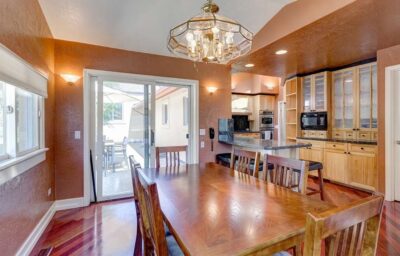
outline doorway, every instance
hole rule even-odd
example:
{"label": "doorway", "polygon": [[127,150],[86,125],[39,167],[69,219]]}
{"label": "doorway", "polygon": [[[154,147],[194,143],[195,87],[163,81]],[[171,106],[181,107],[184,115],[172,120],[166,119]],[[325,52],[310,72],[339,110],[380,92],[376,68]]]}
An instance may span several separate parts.
{"label": "doorway", "polygon": [[197,163],[198,155],[197,145],[198,141],[194,139],[198,125],[198,114],[197,94],[193,89],[195,83],[184,80],[170,79],[160,79],[156,77],[152,77],[119,73],[100,71],[88,71],[86,75],[88,82],[88,103],[89,113],[88,117],[89,121],[87,134],[88,140],[88,149],[92,155],[95,189],[98,201],[110,200],[128,197],[133,195],[131,173],[129,167],[129,156],[133,156],[143,167],[155,167],[155,146],[180,146],[184,145],[188,147],[187,157],[181,157],[181,163]]}
{"label": "doorway", "polygon": [[385,184],[386,190],[385,195],[385,199],[389,201],[400,201],[400,124],[400,104],[399,100],[400,96],[400,64],[395,66],[387,67],[385,71],[385,171]]}

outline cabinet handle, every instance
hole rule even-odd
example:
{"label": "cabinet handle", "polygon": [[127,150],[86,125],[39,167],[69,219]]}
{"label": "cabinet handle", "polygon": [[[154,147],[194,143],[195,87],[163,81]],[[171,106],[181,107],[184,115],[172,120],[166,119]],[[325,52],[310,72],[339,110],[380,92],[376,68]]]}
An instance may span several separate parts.
{"label": "cabinet handle", "polygon": [[362,148],[361,146],[361,150],[364,150],[363,146]]}
{"label": "cabinet handle", "polygon": [[334,147],[336,147],[336,145],[331,145]]}

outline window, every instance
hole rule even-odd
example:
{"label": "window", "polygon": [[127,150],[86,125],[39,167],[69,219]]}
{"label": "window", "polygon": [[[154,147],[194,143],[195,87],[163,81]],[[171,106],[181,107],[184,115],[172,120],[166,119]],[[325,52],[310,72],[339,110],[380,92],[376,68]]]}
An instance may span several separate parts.
{"label": "window", "polygon": [[184,96],[186,97],[183,97],[183,126],[187,126],[189,121],[189,112],[188,97]]}
{"label": "window", "polygon": [[122,121],[123,119],[123,107],[122,103],[104,103],[104,110],[103,115],[105,124],[106,123],[108,123],[112,121]]}
{"label": "window", "polygon": [[168,104],[164,103],[162,105],[162,125],[168,125]]}
{"label": "window", "polygon": [[38,95],[16,87],[10,84],[0,81],[0,100],[1,104],[0,117],[0,160],[12,158],[24,155],[40,148],[40,110],[43,104],[43,97]]}

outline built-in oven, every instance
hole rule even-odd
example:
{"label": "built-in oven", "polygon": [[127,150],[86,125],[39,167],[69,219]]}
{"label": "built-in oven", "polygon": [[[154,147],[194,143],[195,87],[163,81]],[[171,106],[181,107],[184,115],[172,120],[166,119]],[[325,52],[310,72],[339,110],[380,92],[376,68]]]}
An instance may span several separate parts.
{"label": "built-in oven", "polygon": [[274,127],[274,113],[271,111],[266,110],[262,110],[259,114],[259,127],[260,131],[262,131],[268,129],[273,129]]}
{"label": "built-in oven", "polygon": [[301,129],[304,130],[327,130],[328,126],[328,123],[327,112],[313,112],[311,113],[302,113],[301,116]]}

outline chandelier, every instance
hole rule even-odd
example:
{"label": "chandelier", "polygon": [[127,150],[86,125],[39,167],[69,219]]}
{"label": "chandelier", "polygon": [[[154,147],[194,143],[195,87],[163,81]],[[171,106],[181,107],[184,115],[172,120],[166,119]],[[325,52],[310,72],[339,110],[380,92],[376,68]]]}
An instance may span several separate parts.
{"label": "chandelier", "polygon": [[198,61],[220,63],[226,63],[233,59],[249,52],[252,44],[253,34],[239,23],[231,19],[218,15],[219,7],[212,0],[208,0],[202,7],[203,13],[196,16],[170,30],[168,41],[168,48],[171,52],[188,58],[194,61]]}

